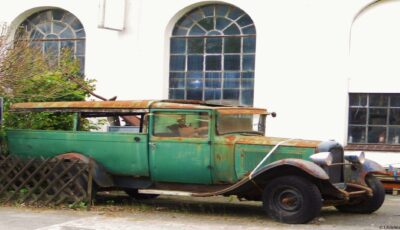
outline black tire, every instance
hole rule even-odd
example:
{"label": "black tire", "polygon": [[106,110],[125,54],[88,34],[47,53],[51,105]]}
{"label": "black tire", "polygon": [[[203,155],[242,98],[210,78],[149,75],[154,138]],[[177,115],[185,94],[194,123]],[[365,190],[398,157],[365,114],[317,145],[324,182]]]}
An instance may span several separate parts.
{"label": "black tire", "polygon": [[141,200],[154,199],[158,197],[160,195],[158,194],[148,194],[140,193],[139,194],[138,189],[125,189],[124,191],[132,198],[136,199],[137,200]]}
{"label": "black tire", "polygon": [[379,179],[372,175],[367,175],[366,177],[366,181],[367,185],[371,188],[373,192],[373,196],[362,199],[358,202],[351,204],[350,204],[335,206],[339,211],[348,213],[352,213],[369,214],[374,212],[378,210],[382,205],[385,199],[385,190],[383,185]]}
{"label": "black tire", "polygon": [[321,193],[316,185],[309,180],[299,176],[282,176],[274,179],[267,184],[263,193],[263,206],[268,215],[272,218],[280,222],[291,224],[301,224],[309,222],[320,214],[322,203]]}

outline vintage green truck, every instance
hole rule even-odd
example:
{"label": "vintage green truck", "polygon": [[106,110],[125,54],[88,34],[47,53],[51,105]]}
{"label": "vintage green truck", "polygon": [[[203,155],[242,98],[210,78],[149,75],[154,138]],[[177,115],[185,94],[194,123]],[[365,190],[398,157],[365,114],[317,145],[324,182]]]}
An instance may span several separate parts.
{"label": "vintage green truck", "polygon": [[[358,213],[371,213],[379,209],[384,201],[385,192],[381,183],[373,174],[384,173],[384,169],[376,163],[365,158],[362,152],[344,153],[342,146],[334,141],[312,141],[306,140],[265,137],[266,116],[273,114],[264,109],[207,104],[201,101],[163,100],[143,100],[139,101],[106,101],[19,103],[12,105],[11,111],[21,113],[45,112],[58,113],[74,113],[74,129],[70,131],[46,130],[7,130],[8,147],[10,154],[22,157],[55,157],[63,159],[78,159],[87,163],[91,158],[95,165],[93,172],[93,181],[98,188],[120,188],[136,199],[154,198],[158,195],[166,192],[202,197],[221,195],[226,196],[235,195],[240,199],[262,201],[263,207],[269,216],[276,220],[287,223],[306,223],[318,216],[323,205],[335,206],[339,211]],[[80,131],[80,120],[107,117],[108,123],[105,132]]]}

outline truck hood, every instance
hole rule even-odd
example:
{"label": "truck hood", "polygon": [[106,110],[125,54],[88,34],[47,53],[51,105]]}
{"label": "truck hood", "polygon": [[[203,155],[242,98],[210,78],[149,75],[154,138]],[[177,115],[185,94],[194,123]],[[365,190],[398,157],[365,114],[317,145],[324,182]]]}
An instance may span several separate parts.
{"label": "truck hood", "polygon": [[232,142],[236,144],[241,144],[262,145],[276,145],[279,143],[283,143],[280,145],[285,146],[301,147],[310,148],[315,148],[322,142],[320,141],[310,140],[296,139],[282,138],[276,137],[254,136],[226,136],[227,139],[231,139]]}

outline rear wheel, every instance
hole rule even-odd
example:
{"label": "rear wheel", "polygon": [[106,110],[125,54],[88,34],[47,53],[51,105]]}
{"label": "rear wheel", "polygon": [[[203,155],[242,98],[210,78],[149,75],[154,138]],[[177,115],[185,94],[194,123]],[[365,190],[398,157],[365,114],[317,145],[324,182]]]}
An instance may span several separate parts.
{"label": "rear wheel", "polygon": [[358,213],[367,214],[372,213],[379,209],[382,205],[384,201],[385,197],[385,191],[384,187],[380,181],[379,179],[372,175],[367,175],[366,178],[366,182],[368,186],[372,189],[373,195],[372,197],[366,197],[359,200],[352,204],[341,205],[335,206],[338,210],[342,212],[353,213]]}
{"label": "rear wheel", "polygon": [[124,191],[132,198],[136,199],[137,200],[144,200],[157,198],[160,195],[158,194],[148,194],[140,193],[139,194],[138,189],[125,189]]}
{"label": "rear wheel", "polygon": [[307,223],[319,215],[322,205],[322,201],[320,192],[316,185],[310,181],[300,176],[285,176],[276,178],[267,184],[263,193],[263,206],[269,216],[278,221],[290,224],[298,224]]}

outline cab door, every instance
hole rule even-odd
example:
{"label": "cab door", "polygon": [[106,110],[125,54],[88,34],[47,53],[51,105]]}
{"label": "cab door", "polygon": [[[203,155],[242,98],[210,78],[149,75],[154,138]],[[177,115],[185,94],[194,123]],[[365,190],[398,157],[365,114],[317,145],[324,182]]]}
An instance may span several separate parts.
{"label": "cab door", "polygon": [[152,181],[202,184],[211,184],[211,157],[210,134],[210,115],[209,111],[179,111],[153,110],[150,118],[149,147],[150,172]]}

